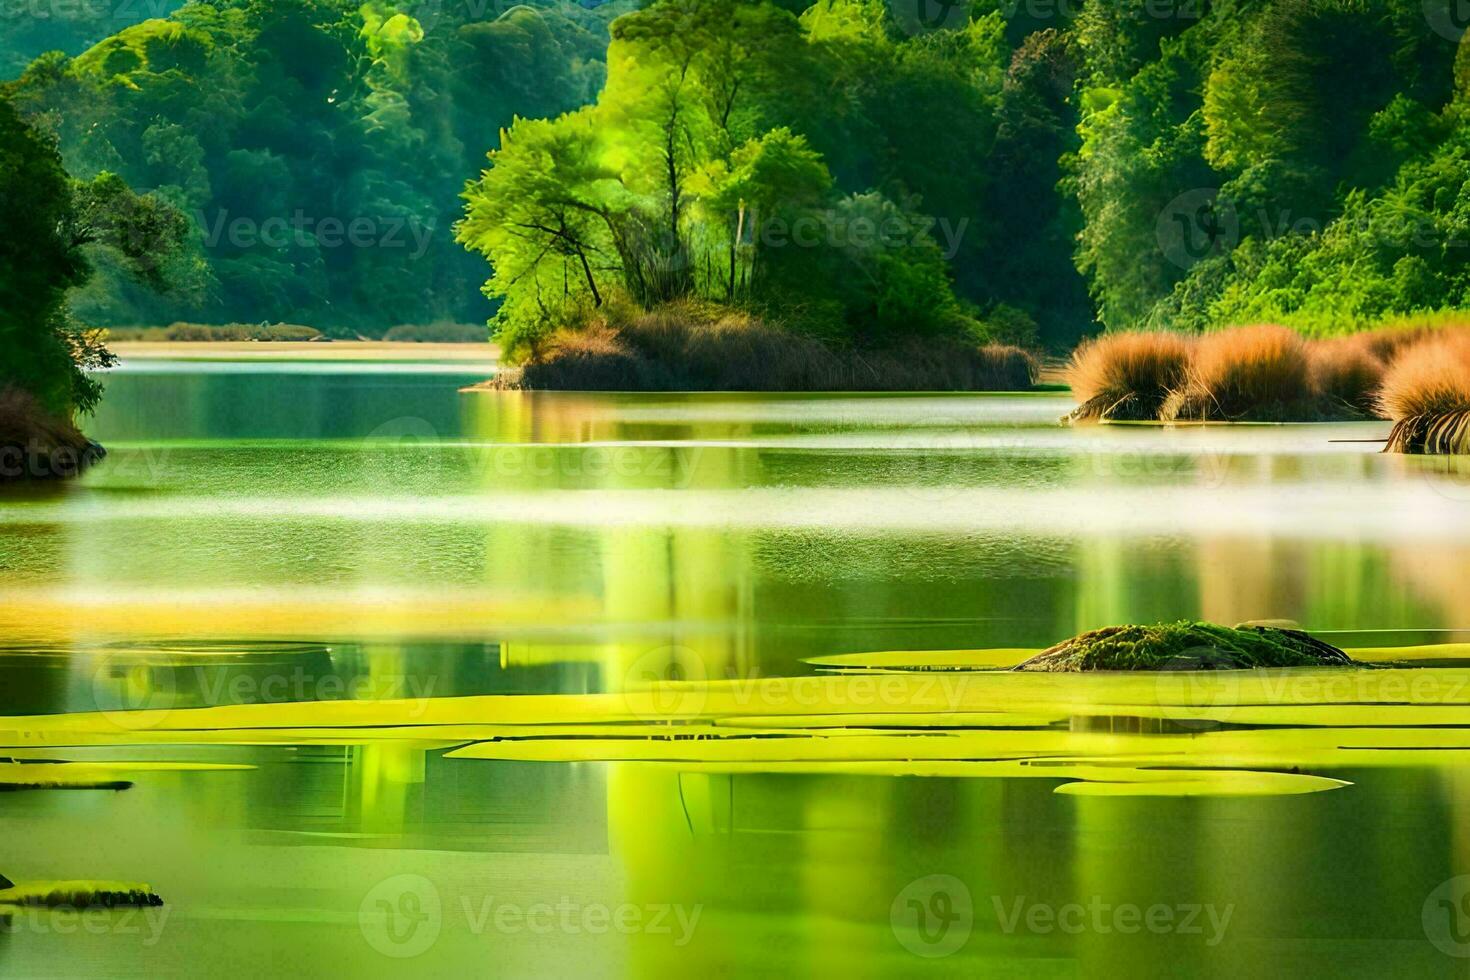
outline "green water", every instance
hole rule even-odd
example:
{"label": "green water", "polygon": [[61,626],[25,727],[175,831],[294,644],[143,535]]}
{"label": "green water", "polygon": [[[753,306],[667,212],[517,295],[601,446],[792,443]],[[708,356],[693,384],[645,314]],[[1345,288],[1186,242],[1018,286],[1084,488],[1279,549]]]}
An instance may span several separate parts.
{"label": "green water", "polygon": [[[719,685],[817,673],[811,658],[885,651],[1036,649],[1097,625],[1167,619],[1290,620],[1355,649],[1463,642],[1470,633],[1470,473],[1451,463],[1377,456],[1383,425],[1067,430],[1054,425],[1069,403],[1058,396],[802,397],[459,394],[475,378],[448,366],[125,365],[91,428],[112,456],[78,484],[0,492],[0,713],[14,717],[100,711],[117,735],[39,743],[40,722],[0,718],[7,754],[34,759],[235,763],[243,770],[136,772],[130,790],[0,794],[0,871],[12,878],[147,881],[168,903],[145,913],[22,913],[0,940],[5,975],[236,976],[288,973],[510,976],[939,975],[1466,975],[1469,962],[1470,770],[1464,738],[1470,695],[1450,683],[1414,703],[1406,721],[1292,715],[1297,700],[1348,712],[1365,698],[1295,696],[1270,724],[1242,709],[1219,726],[1087,742],[1102,764],[1245,730],[1275,762],[1254,769],[1307,772],[1350,784],[1304,795],[1090,796],[1057,792],[1062,778],[885,774],[915,755],[876,721],[873,762],[709,765],[696,744],[682,761],[603,763],[568,731],[506,759],[445,757],[466,740],[405,710],[364,736],[341,726],[286,736],[250,733],[265,709],[226,734],[174,734],[196,708],[346,699],[444,703],[474,695],[592,695],[626,691],[645,675]],[[1006,720],[1022,756],[1035,736],[1158,730],[1113,708],[1105,716],[1055,705],[1110,699],[1072,677],[1036,721]],[[1376,742],[1407,730],[1411,747],[1371,759]],[[1458,653],[1435,663],[1453,680],[1465,666]]]}

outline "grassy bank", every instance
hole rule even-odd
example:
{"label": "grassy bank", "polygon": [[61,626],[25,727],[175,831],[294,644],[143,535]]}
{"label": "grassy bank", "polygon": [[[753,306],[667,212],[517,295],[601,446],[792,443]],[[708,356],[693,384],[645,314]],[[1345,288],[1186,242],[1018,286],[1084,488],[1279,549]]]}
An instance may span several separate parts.
{"label": "grassy bank", "polygon": [[32,395],[15,388],[0,389],[0,481],[27,479],[57,479],[75,476],[104,455],[105,451],[82,434],[71,419],[46,411]]}
{"label": "grassy bank", "polygon": [[536,390],[679,391],[1027,391],[1036,383],[1037,360],[1019,348],[1002,345],[981,346],[952,337],[910,338],[879,348],[835,348],[807,335],[784,330],[743,314],[716,311],[692,305],[677,304],[651,312],[600,318],[581,329],[560,331],[518,367],[502,372],[489,387]]}
{"label": "grassy bank", "polygon": [[1405,452],[1470,452],[1470,319],[1438,317],[1394,322],[1349,337],[1311,339],[1278,325],[1243,326],[1195,337],[1169,333],[1116,333],[1087,342],[1075,352],[1065,375],[1080,405],[1068,419],[1073,422],[1137,420],[1223,422],[1301,422],[1385,418],[1398,424],[1389,450]]}

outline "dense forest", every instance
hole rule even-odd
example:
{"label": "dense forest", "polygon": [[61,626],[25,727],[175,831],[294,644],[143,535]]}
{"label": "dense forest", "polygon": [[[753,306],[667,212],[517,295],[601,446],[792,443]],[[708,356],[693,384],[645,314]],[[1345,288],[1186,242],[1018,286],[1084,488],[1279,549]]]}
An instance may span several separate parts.
{"label": "dense forest", "polygon": [[0,52],[17,75],[4,94],[36,129],[52,135],[73,178],[115,175],[189,217],[188,243],[169,258],[164,293],[139,283],[116,254],[91,249],[97,275],[72,292],[76,316],[94,325],[277,320],[305,323],[342,335],[439,320],[494,320],[512,353],[614,301],[649,307],[694,296],[841,344],[929,334],[993,337],[1062,349],[1099,326],[1199,328],[1274,319],[1315,332],[1338,332],[1386,316],[1470,303],[1469,71],[1452,0],[1130,0],[1104,3],[677,0],[585,6],[566,2],[218,0],[106,9],[79,3],[70,22],[11,10]]}
{"label": "dense forest", "polygon": [[329,0],[220,0],[184,5],[170,16],[126,27],[75,57],[42,53],[9,88],[9,97],[36,125],[56,135],[69,172],[85,180],[105,171],[172,202],[194,221],[193,247],[176,260],[169,294],[141,290],[103,256],[96,277],[73,298],[78,316],[103,325],[273,320],[310,324],[340,335],[442,319],[483,321],[492,309],[478,291],[484,264],[454,243],[453,226],[463,207],[458,195],[515,114],[552,115],[592,99],[602,80],[607,27],[617,8],[517,7],[497,16],[488,4],[424,4],[425,23],[398,13],[391,6]]}

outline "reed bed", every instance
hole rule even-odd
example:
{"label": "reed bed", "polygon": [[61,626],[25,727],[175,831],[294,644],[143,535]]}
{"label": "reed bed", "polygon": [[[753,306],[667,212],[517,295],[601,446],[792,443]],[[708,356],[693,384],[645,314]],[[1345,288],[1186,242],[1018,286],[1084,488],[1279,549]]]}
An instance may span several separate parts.
{"label": "reed bed", "polygon": [[1447,335],[1424,340],[1400,354],[1386,372],[1378,398],[1379,414],[1395,423],[1386,451],[1406,454],[1461,455],[1470,454],[1470,332],[1456,331]]}
{"label": "reed bed", "polygon": [[1106,335],[1086,342],[1075,352],[1066,371],[1066,379],[1081,404],[1069,417],[1072,422],[1119,420],[1139,421],[1156,419],[1171,394],[1185,383],[1193,346],[1191,339],[1180,334],[1164,332],[1125,332]]}
{"label": "reed bed", "polygon": [[1323,415],[1311,383],[1311,360],[1306,342],[1292,329],[1271,325],[1241,327],[1205,336],[1197,343],[1186,374],[1186,383],[1170,395],[1159,416],[1166,421],[1286,421],[1313,420]]}
{"label": "reed bed", "polygon": [[1435,322],[1409,321],[1346,337],[1310,340],[1285,327],[1268,324],[1238,327],[1192,339],[1164,332],[1119,333],[1088,342],[1074,354],[1066,376],[1080,405],[1064,422],[1124,420],[1226,422],[1300,422],[1384,418],[1396,423],[1387,447],[1390,452],[1470,454],[1470,326],[1457,319],[1438,318]]}

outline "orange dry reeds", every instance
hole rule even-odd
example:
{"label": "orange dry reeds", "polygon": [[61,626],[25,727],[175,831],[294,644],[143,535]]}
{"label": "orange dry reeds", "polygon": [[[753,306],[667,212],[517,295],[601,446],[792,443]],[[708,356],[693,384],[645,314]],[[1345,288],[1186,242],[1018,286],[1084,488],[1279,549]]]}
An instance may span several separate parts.
{"label": "orange dry reeds", "polygon": [[1470,335],[1456,333],[1448,336],[1424,341],[1401,353],[1386,373],[1377,406],[1384,417],[1392,420],[1470,410]]}
{"label": "orange dry reeds", "polygon": [[1189,368],[1186,385],[1170,399],[1161,416],[1166,420],[1227,421],[1305,421],[1320,416],[1312,404],[1307,343],[1295,332],[1282,326],[1259,325],[1237,328],[1205,336],[1199,341]]}
{"label": "orange dry reeds", "polygon": [[1318,341],[1310,345],[1310,382],[1313,395],[1321,401],[1324,413],[1370,416],[1376,411],[1378,391],[1384,377],[1385,363],[1372,352],[1371,346],[1350,337]]}
{"label": "orange dry reeds", "polygon": [[1379,399],[1379,413],[1396,423],[1386,448],[1386,452],[1456,455],[1470,454],[1470,334],[1458,332],[1445,336],[1423,341],[1400,354],[1386,374]]}
{"label": "orange dry reeds", "polygon": [[1470,323],[1459,314],[1431,314],[1398,319],[1372,330],[1353,335],[1346,339],[1362,345],[1386,364],[1391,364],[1399,354],[1426,341],[1442,338],[1454,333],[1470,333]]}
{"label": "orange dry reeds", "polygon": [[1069,418],[1075,422],[1101,420],[1155,420],[1167,398],[1184,383],[1191,353],[1191,341],[1183,335],[1165,332],[1125,332],[1106,335],[1084,343],[1074,354],[1065,375],[1080,406]]}

